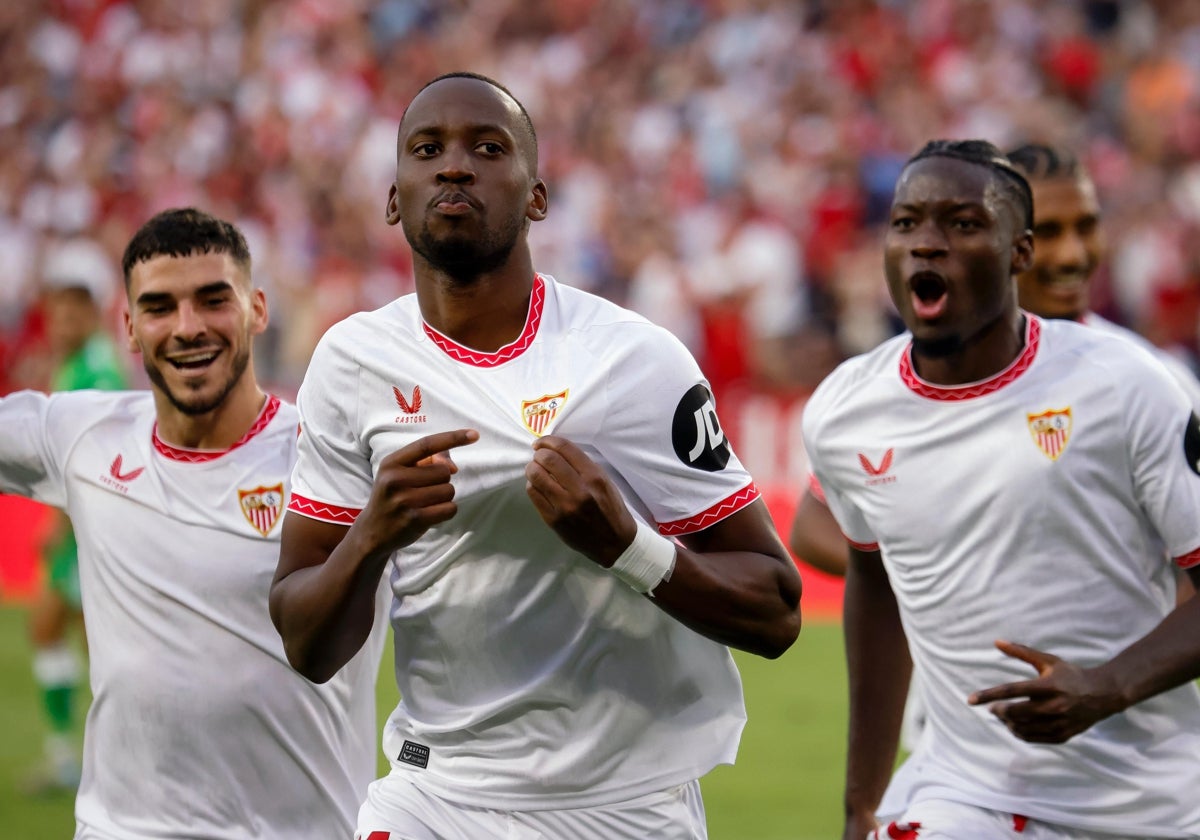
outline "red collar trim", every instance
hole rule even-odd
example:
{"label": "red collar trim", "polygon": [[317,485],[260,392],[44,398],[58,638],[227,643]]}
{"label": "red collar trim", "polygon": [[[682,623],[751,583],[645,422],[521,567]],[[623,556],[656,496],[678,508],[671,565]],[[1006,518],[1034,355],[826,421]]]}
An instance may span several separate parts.
{"label": "red collar trim", "polygon": [[941,401],[961,401],[990,394],[1010,384],[1022,375],[1032,364],[1036,357],[1040,341],[1041,326],[1038,319],[1026,313],[1026,336],[1024,348],[1008,367],[988,379],[963,385],[949,386],[936,385],[922,380],[915,372],[911,358],[912,346],[911,341],[902,354],[899,367],[901,379],[907,387],[920,396]]}
{"label": "red collar trim", "polygon": [[247,443],[265,429],[278,413],[281,405],[280,399],[273,395],[269,395],[258,417],[247,432],[226,450],[199,450],[176,447],[163,441],[159,436],[157,430],[157,421],[154,425],[152,438],[153,446],[158,453],[171,460],[189,463],[204,463],[217,459]]}
{"label": "red collar trim", "polygon": [[474,366],[488,368],[497,366],[519,356],[529,347],[536,336],[542,317],[545,299],[545,282],[540,274],[535,274],[527,318],[521,334],[513,341],[493,352],[478,351],[461,345],[436,330],[423,321],[422,325],[426,335],[444,352],[455,360]]}

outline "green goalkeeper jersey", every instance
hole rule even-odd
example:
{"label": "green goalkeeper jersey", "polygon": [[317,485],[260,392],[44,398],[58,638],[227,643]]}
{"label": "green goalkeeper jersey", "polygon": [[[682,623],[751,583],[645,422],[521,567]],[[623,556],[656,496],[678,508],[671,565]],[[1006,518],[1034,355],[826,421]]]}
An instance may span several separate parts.
{"label": "green goalkeeper jersey", "polygon": [[52,380],[52,391],[63,391],[93,389],[106,390],[122,390],[129,386],[124,366],[119,359],[116,346],[112,339],[102,332],[95,332],[82,348],[67,358],[55,373]]}

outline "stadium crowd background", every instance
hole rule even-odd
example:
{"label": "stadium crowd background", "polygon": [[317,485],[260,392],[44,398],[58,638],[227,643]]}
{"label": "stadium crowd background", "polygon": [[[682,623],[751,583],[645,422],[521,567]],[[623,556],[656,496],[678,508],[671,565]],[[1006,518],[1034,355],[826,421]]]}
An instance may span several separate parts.
{"label": "stadium crowd background", "polygon": [[[407,245],[382,219],[401,109],[424,81],[450,69],[473,69],[503,81],[527,107],[537,128],[552,212],[531,234],[538,269],[628,305],[673,330],[693,349],[718,393],[728,425],[764,424],[772,409],[808,392],[842,357],[870,348],[897,329],[882,281],[877,244],[901,163],[929,137],[985,137],[1003,147],[1032,139],[1074,147],[1090,167],[1100,190],[1111,255],[1094,291],[1096,310],[1195,361],[1200,323],[1200,3],[1165,0],[827,0],[293,0],[5,0],[0,14],[0,392],[46,382],[37,303],[43,263],[68,240],[82,269],[107,273],[114,290],[108,315],[119,330],[119,249],[141,222],[161,208],[191,204],[236,221],[250,237],[257,279],[272,303],[274,324],[258,350],[259,376],[284,396],[294,393],[315,343],[330,324],[357,310],[377,307],[412,288]],[[731,422],[730,405],[757,405]]]}

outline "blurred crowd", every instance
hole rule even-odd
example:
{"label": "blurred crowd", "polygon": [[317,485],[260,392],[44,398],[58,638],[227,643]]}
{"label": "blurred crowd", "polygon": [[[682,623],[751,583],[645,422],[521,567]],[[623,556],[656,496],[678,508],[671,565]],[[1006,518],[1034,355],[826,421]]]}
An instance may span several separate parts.
{"label": "blurred crowd", "polygon": [[930,137],[983,137],[1005,147],[1032,140],[1071,146],[1090,167],[1100,190],[1110,255],[1093,297],[1097,310],[1192,360],[1200,321],[1200,3],[1154,0],[215,0],[4,0],[0,13],[0,388],[37,385],[43,376],[38,300],[44,276],[73,263],[112,289],[108,315],[119,330],[119,256],[127,238],[153,211],[192,204],[239,223],[251,242],[257,280],[271,300],[273,325],[258,351],[259,376],[283,394],[295,390],[318,337],[335,321],[411,290],[410,258],[402,233],[384,224],[384,205],[394,166],[396,126],[405,104],[424,82],[443,71],[469,69],[503,81],[526,106],[537,128],[552,212],[531,234],[538,269],[629,306],[673,330],[696,353],[719,394],[745,386],[788,394],[809,390],[844,356],[870,348],[897,329],[880,274],[880,229],[900,165]]}

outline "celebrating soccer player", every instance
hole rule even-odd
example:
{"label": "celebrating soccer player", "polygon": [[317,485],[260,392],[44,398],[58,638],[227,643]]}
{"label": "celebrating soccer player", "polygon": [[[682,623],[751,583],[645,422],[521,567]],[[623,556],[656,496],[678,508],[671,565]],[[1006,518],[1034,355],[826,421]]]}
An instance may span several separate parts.
{"label": "celebrating soccer player", "polygon": [[[846,837],[1005,838],[1021,833],[1047,838],[1190,837],[1199,833],[1200,694],[1190,680],[1200,674],[1200,600],[1175,606],[1174,568],[1200,564],[1200,425],[1180,387],[1159,363],[1132,342],[1067,321],[1044,320],[1018,309],[1014,278],[1033,264],[1033,202],[1028,182],[993,145],[979,141],[934,141],[908,162],[896,188],[884,246],[888,288],[909,332],[841,365],[818,389],[805,412],[805,438],[820,485],[850,545],[845,607],[851,724],[845,799]],[[921,675],[928,727],[909,763],[910,801],[896,825],[878,829],[873,814],[891,772],[910,655]]]}
{"label": "celebrating soccer player", "polygon": [[711,394],[694,360],[669,333],[628,311],[534,272],[526,232],[548,212],[547,189],[538,176],[535,130],[522,106],[497,82],[470,74],[451,74],[428,83],[410,104],[399,126],[397,172],[387,200],[387,222],[401,225],[414,253],[416,292],[372,313],[357,314],[326,333],[300,390],[301,446],[272,599],[273,614],[295,667],[315,679],[325,679],[359,648],[371,622],[371,596],[382,574],[390,578],[400,701],[383,734],[392,772],[372,785],[358,822],[362,838],[501,837],[516,833],[559,838],[694,840],[707,836],[697,778],[719,763],[732,763],[745,717],[740,682],[727,646],[778,657],[799,633],[800,579],[751,480],[724,437]]}
{"label": "celebrating soccer player", "polygon": [[293,407],[262,391],[255,378],[251,343],[267,324],[266,297],[250,283],[251,258],[243,235],[231,225],[194,209],[157,214],[134,235],[122,258],[128,302],[126,321],[130,349],[141,355],[154,389],[148,392],[19,392],[0,400],[0,489],[65,508],[76,530],[94,701],[87,719],[82,777],[76,805],[76,840],[152,840],[188,837],[235,840],[253,837],[320,840],[351,835],[356,806],[374,772],[374,681],[386,629],[381,624],[361,653],[325,686],[314,686],[291,670],[268,615],[267,599],[296,449],[297,415]]}

